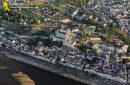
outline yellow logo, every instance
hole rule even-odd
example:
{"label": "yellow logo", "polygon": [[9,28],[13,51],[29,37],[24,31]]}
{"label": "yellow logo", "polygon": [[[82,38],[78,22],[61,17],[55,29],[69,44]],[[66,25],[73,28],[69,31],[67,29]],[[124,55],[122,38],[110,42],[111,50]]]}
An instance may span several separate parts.
{"label": "yellow logo", "polygon": [[2,0],[2,6],[1,6],[5,11],[9,11],[10,10],[8,4],[9,3],[5,0]]}

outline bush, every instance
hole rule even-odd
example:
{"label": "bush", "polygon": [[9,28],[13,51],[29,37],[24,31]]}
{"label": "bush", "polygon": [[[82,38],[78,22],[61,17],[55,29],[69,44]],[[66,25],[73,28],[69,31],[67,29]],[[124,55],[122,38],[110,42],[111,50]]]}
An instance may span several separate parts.
{"label": "bush", "polygon": [[92,82],[91,81],[89,85],[96,85]]}

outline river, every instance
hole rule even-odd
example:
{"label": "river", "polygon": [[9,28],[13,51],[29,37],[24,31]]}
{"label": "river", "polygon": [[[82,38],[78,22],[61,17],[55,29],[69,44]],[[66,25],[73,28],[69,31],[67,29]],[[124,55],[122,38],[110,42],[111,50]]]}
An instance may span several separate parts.
{"label": "river", "polygon": [[58,75],[53,73],[51,73],[47,71],[42,70],[38,68],[25,64],[20,62],[9,59],[4,56],[0,54],[0,85],[18,85],[16,81],[15,81],[11,78],[11,74],[17,72],[22,72],[28,75],[36,84],[37,85],[85,85],[79,82],[74,81],[64,77]]}

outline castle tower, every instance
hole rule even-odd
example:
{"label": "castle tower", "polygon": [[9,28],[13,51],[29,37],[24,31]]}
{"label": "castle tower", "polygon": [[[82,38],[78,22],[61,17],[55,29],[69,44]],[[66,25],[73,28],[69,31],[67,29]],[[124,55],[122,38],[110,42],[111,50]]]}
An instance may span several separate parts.
{"label": "castle tower", "polygon": [[65,41],[67,42],[71,42],[72,40],[72,33],[70,29],[68,30],[67,31]]}

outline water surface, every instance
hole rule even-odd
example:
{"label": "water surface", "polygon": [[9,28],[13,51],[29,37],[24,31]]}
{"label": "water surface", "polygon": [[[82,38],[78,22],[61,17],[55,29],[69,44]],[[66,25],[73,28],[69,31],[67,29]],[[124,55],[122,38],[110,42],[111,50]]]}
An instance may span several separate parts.
{"label": "water surface", "polygon": [[18,85],[16,81],[15,81],[11,78],[11,74],[16,72],[20,72],[20,71],[26,74],[33,80],[36,82],[36,85],[83,85],[83,84],[69,79],[58,75],[53,73],[51,73],[47,71],[42,70],[32,66],[25,64],[21,63],[17,61],[12,60],[7,58],[3,55],[0,54],[0,85]]}

